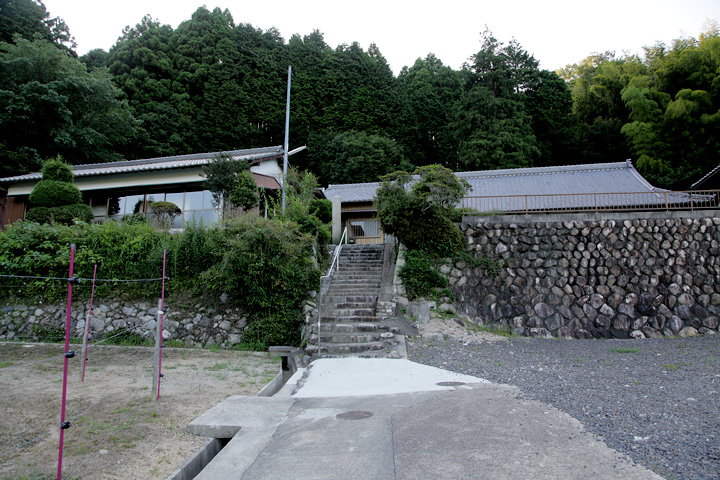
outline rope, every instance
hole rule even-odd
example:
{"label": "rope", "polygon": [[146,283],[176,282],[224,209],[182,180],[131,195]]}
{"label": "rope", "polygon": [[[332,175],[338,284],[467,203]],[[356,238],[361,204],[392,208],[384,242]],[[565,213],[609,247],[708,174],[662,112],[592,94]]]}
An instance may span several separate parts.
{"label": "rope", "polygon": [[[76,283],[84,281],[88,281],[92,280],[91,278],[77,277],[70,278],[66,277],[50,277],[36,276],[14,275],[0,274],[0,278],[14,278],[40,280],[52,280],[67,281]],[[96,282],[114,282],[118,283],[127,282],[148,282],[165,280],[169,280],[168,276],[164,278],[160,277],[161,278],[132,279],[95,279]]]}

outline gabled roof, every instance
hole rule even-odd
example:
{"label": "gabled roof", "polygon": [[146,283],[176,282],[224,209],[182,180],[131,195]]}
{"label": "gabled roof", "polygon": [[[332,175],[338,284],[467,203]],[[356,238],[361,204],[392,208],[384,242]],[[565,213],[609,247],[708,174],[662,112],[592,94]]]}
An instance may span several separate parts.
{"label": "gabled roof", "polygon": [[[75,177],[82,177],[152,171],[203,166],[210,163],[217,155],[224,154],[236,160],[244,160],[255,163],[270,159],[282,157],[284,149],[280,146],[271,147],[184,155],[135,160],[113,162],[96,164],[77,165],[72,167]],[[41,180],[43,174],[39,172],[19,176],[0,178],[0,184],[5,184],[26,181]]]}
{"label": "gabled roof", "polygon": [[622,162],[565,166],[513,169],[470,172],[458,172],[457,176],[464,178],[470,183],[472,190],[467,196],[550,195],[596,193],[628,193],[660,191],[654,187],[638,173],[630,161]]}
{"label": "gabled roof", "polygon": [[330,185],[326,188],[321,190],[327,199],[332,200],[333,197],[338,196],[340,197],[342,203],[355,202],[371,202],[375,199],[376,192],[380,185],[377,181],[373,183],[345,184],[337,185]]}
{"label": "gabled roof", "polygon": [[[622,162],[595,164],[479,171],[457,172],[456,176],[467,179],[473,189],[465,197],[477,196],[546,195],[592,193],[627,193],[663,191],[654,187],[639,174],[630,161]],[[368,202],[374,199],[379,183],[329,185],[323,192],[328,200],[338,195],[342,202]]]}

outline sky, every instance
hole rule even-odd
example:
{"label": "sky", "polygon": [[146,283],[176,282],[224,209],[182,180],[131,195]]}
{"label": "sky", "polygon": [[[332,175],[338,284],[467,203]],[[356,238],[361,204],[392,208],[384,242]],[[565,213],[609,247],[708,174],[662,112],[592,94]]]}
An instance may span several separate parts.
{"label": "sky", "polygon": [[[316,29],[323,33],[326,43],[332,47],[357,41],[365,50],[374,42],[395,73],[432,53],[446,65],[458,70],[481,46],[481,34],[487,26],[498,40],[505,43],[513,38],[539,61],[542,69],[555,70],[580,61],[593,53],[611,51],[643,54],[642,47],[661,41],[668,43],[679,37],[698,37],[707,18],[720,21],[720,0],[606,0],[599,2],[556,0],[513,0],[509,1],[465,0],[365,0],[340,2],[336,0],[280,0],[264,1],[217,0],[204,4],[211,10],[216,7],[229,10],[236,24],[247,23],[263,30],[276,27],[286,41],[294,34],[307,35]],[[203,4],[204,0],[134,0],[112,1],[84,0],[42,0],[50,14],[64,18],[77,42],[79,55],[98,47],[109,51],[126,25],[135,26],[146,14],[175,28]]]}

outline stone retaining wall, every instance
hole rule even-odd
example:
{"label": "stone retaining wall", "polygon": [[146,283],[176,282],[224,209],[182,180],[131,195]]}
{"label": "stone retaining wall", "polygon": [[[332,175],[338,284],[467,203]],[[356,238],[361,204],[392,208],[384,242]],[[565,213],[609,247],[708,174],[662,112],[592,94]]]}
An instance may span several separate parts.
{"label": "stone retaining wall", "polygon": [[[224,308],[219,301],[220,307],[212,308],[202,304],[184,305],[169,305],[163,323],[163,339],[181,341],[190,346],[213,346],[229,347],[242,342],[247,320],[238,308]],[[21,300],[6,303],[0,312],[0,340],[13,340],[34,341],[44,339],[53,334],[64,336],[66,320],[66,304],[61,302],[51,303],[30,303]],[[105,338],[117,333],[119,329],[125,329],[149,338],[154,338],[157,325],[157,304],[152,305],[145,301],[125,301],[113,300],[100,303],[95,302],[91,323],[90,340]],[[73,338],[82,338],[89,307],[87,301],[74,301],[72,307],[71,332]],[[304,302],[303,308],[306,324],[317,318],[317,309],[314,300],[316,292],[310,292],[311,298]]]}
{"label": "stone retaining wall", "polygon": [[637,338],[717,332],[720,314],[720,218],[669,218],[624,220],[493,223],[492,219],[461,225],[470,250],[503,262],[500,274],[493,278],[480,268],[472,269],[462,262],[444,268],[461,309],[476,323],[507,328],[520,335],[586,338]]}
{"label": "stone retaining wall", "polygon": [[[190,306],[177,306],[169,305],[163,324],[163,339],[183,340],[188,346],[208,346],[213,345],[230,346],[241,342],[247,319],[236,309],[214,309],[198,304]],[[40,335],[46,336],[52,332],[64,332],[66,321],[66,304],[60,303],[45,304],[41,303],[34,304],[11,302],[4,306],[0,315],[0,340],[38,340]],[[109,336],[121,329],[126,329],[146,337],[155,337],[157,305],[153,306],[147,302],[139,301],[131,302],[114,300],[102,303],[95,303],[91,323],[90,335],[93,340]],[[74,302],[71,321],[72,336],[82,338],[87,316],[88,302]]]}

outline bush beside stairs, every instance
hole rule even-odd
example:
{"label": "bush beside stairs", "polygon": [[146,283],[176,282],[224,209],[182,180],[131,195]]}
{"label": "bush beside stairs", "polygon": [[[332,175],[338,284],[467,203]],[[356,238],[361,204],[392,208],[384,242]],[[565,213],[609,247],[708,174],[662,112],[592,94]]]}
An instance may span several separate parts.
{"label": "bush beside stairs", "polygon": [[391,321],[377,316],[377,305],[382,283],[384,264],[384,245],[343,245],[339,261],[340,267],[332,276],[327,290],[321,300],[321,326],[318,334],[321,355],[401,356],[397,353],[399,341],[392,332]]}

